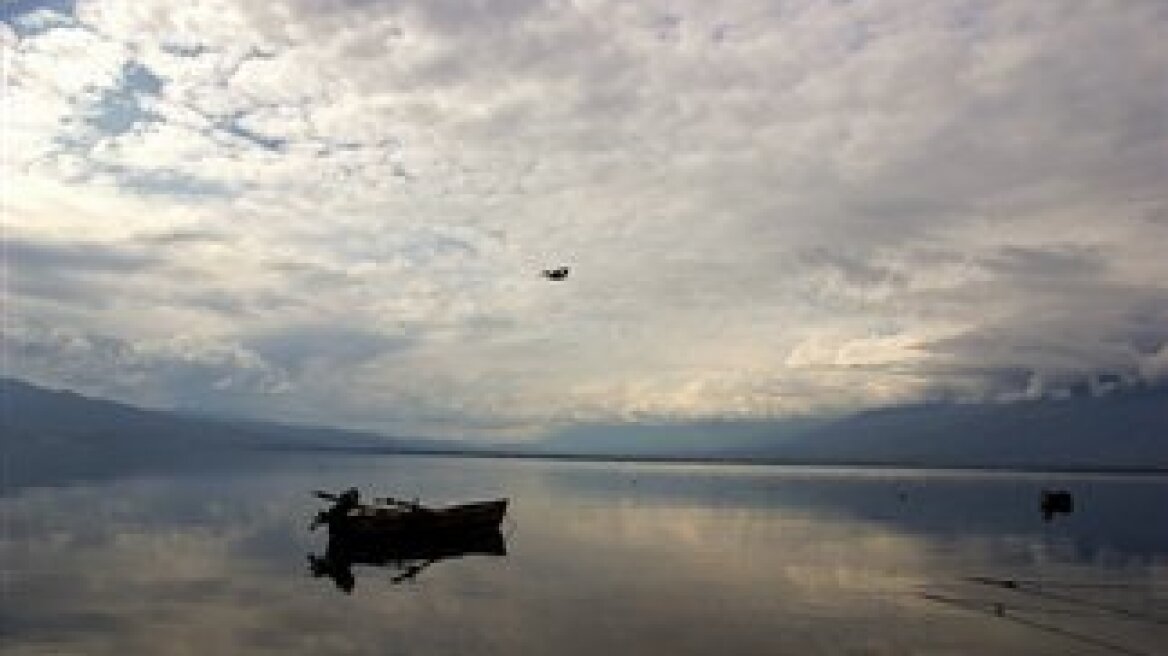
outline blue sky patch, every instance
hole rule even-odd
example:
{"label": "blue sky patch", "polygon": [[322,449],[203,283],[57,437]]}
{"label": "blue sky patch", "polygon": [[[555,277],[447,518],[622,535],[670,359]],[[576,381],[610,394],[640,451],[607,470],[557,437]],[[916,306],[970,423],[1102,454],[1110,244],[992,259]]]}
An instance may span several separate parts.
{"label": "blue sky patch", "polygon": [[142,65],[131,61],[124,65],[118,85],[112,88],[100,90],[84,119],[86,123],[107,136],[117,136],[133,130],[139,123],[148,123],[163,120],[157,114],[145,109],[141,100],[141,95],[156,95],[162,90],[163,80]]}
{"label": "blue sky patch", "polygon": [[74,0],[6,0],[0,3],[0,21],[11,26],[18,36],[25,38],[39,35],[56,28],[76,25]]}

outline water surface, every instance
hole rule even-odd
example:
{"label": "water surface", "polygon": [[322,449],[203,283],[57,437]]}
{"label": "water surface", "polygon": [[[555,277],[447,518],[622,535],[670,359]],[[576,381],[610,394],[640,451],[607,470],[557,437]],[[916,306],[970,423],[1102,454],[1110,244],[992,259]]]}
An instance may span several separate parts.
{"label": "water surface", "polygon": [[[4,569],[0,651],[6,654],[655,654],[1156,654],[1168,636],[1168,478],[658,464],[557,462],[443,458],[321,456],[262,471],[142,478],[17,490],[0,500],[4,522],[0,551]],[[310,574],[306,557],[323,552],[325,537],[306,530],[317,503],[307,491],[349,487],[438,502],[505,496],[512,500],[505,556],[478,555],[438,561],[398,583],[400,569],[357,566],[351,593]],[[1076,512],[1044,521],[1038,510],[1038,494],[1046,486],[1074,491]]]}

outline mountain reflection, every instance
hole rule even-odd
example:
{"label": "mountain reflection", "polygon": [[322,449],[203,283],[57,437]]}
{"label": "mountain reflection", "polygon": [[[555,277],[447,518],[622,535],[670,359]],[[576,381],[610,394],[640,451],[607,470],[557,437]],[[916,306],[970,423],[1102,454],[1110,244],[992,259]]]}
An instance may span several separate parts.
{"label": "mountain reflection", "polygon": [[358,542],[330,537],[323,554],[308,553],[309,571],[313,577],[329,577],[344,593],[351,593],[357,584],[353,571],[354,564],[382,568],[392,573],[388,579],[391,584],[399,584],[414,580],[423,570],[441,561],[455,559],[470,555],[503,556],[507,554],[506,540],[498,529],[491,531],[433,537],[424,536],[405,540],[399,539],[386,542]]}

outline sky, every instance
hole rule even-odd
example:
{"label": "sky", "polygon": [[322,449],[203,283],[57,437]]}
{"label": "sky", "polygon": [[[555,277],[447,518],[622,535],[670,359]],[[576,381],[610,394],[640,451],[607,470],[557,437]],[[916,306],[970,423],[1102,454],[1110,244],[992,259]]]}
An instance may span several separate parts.
{"label": "sky", "polygon": [[[120,2],[2,0],[3,89],[0,158],[3,281],[2,374],[138,404],[439,437],[525,438],[572,424],[804,416],[926,400],[992,402],[1065,396],[1073,388],[1099,393],[1168,379],[1168,4],[1160,0],[869,1],[339,0]],[[540,269],[570,265],[565,282],[544,281]]]}

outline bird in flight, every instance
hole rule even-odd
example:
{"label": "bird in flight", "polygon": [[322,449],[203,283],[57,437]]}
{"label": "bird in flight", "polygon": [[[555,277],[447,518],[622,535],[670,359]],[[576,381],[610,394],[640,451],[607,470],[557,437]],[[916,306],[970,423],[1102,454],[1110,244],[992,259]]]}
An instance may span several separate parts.
{"label": "bird in flight", "polygon": [[542,271],[542,275],[549,280],[556,281],[561,281],[567,278],[569,271],[568,267],[561,266],[561,267],[553,269],[546,269]]}

